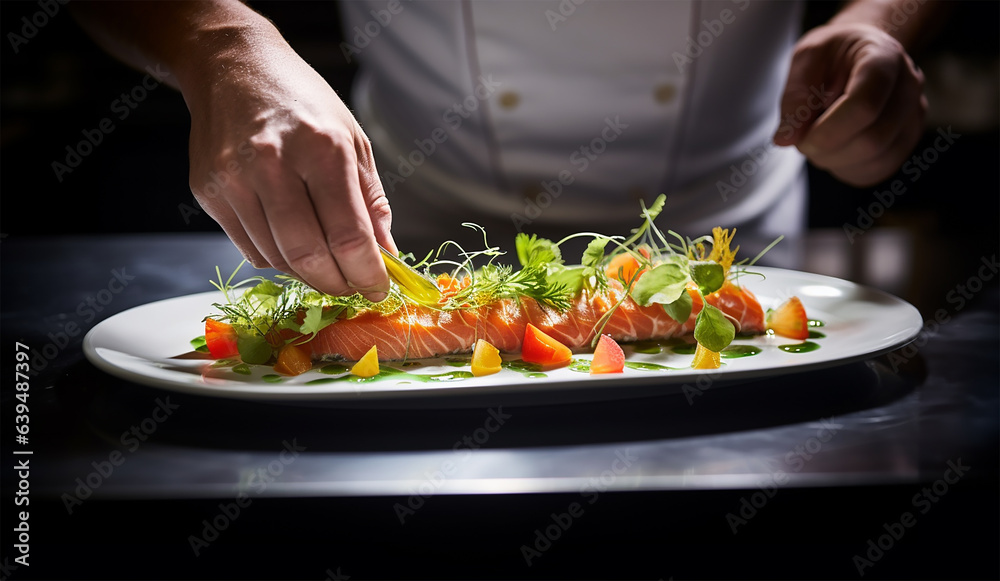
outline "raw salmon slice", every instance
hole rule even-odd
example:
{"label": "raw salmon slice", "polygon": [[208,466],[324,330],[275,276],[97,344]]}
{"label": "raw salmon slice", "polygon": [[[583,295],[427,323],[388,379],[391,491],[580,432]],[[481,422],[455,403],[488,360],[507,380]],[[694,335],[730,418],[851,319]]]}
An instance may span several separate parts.
{"label": "raw salmon slice", "polygon": [[[504,299],[484,307],[447,311],[438,311],[424,307],[409,306],[387,315],[369,311],[324,327],[310,343],[313,359],[331,359],[358,360],[375,344],[378,349],[379,359],[384,361],[433,357],[471,351],[477,339],[484,339],[505,353],[519,352],[526,325],[530,323],[575,351],[589,349],[598,320],[621,300],[624,290],[619,284],[611,284],[605,292],[581,292],[567,311],[560,312],[545,306],[530,298]],[[700,295],[689,290],[693,300],[692,314],[685,323],[680,324],[669,317],[660,305],[643,307],[626,297],[601,331],[619,342],[670,338],[687,335],[693,332],[696,316],[703,306]],[[727,281],[722,288],[705,299],[739,323],[738,332],[748,334],[765,332],[764,310],[751,292]]]}

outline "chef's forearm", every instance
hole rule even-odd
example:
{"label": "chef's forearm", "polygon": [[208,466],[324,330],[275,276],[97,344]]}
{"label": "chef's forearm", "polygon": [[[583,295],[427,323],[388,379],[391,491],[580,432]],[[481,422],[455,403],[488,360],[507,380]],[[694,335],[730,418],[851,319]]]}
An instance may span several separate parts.
{"label": "chef's forearm", "polygon": [[71,3],[76,19],[95,41],[111,54],[135,68],[155,67],[157,71],[169,73],[163,80],[187,95],[197,87],[209,84],[219,75],[239,74],[240,67],[271,58],[289,48],[272,23],[237,0],[219,0],[115,2],[77,0]]}
{"label": "chef's forearm", "polygon": [[935,34],[950,11],[948,3],[938,0],[854,0],[846,5],[831,21],[831,23],[857,23],[877,26],[898,40],[907,52],[914,53],[930,35]]}

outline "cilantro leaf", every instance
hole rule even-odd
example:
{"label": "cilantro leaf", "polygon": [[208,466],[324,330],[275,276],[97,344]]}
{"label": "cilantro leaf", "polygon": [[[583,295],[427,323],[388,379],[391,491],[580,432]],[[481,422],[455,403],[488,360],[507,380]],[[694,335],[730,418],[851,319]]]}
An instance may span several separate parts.
{"label": "cilantro leaf", "polygon": [[671,303],[663,305],[665,312],[674,320],[681,324],[686,323],[690,316],[693,306],[693,302],[689,293],[683,292],[677,299]]}
{"label": "cilantro leaf", "polygon": [[735,336],[735,327],[719,309],[709,304],[705,304],[703,309],[698,313],[694,333],[695,339],[706,348],[712,351],[720,352],[731,343]]}
{"label": "cilantro leaf", "polygon": [[562,264],[562,259],[561,252],[558,246],[549,239],[539,238],[535,234],[530,235],[523,233],[519,233],[515,239],[515,246],[519,262],[524,267],[549,264]]}
{"label": "cilantro leaf", "polygon": [[690,261],[690,272],[692,280],[696,283],[703,294],[710,294],[720,289],[725,281],[725,271],[721,264],[714,261]]}
{"label": "cilantro leaf", "polygon": [[690,278],[687,270],[675,262],[668,262],[657,266],[644,274],[634,284],[631,291],[632,298],[641,306],[648,306],[653,303],[666,304],[672,303],[685,294],[686,285]]}
{"label": "cilantro leaf", "polygon": [[272,352],[272,347],[261,335],[248,335],[240,334],[237,339],[237,346],[240,356],[244,363],[253,364],[265,364],[271,358]]}

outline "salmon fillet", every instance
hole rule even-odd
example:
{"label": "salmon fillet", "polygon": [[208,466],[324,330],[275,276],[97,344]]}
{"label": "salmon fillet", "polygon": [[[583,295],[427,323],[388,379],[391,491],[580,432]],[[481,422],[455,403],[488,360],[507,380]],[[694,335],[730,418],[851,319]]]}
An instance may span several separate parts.
{"label": "salmon fillet", "polygon": [[[483,307],[445,311],[410,305],[389,314],[367,311],[323,328],[307,345],[311,346],[313,359],[331,359],[358,360],[375,344],[381,361],[434,357],[471,351],[477,339],[482,338],[506,353],[519,352],[527,324],[531,323],[547,334],[574,350],[589,349],[598,320],[621,300],[624,290],[619,284],[612,284],[603,292],[582,292],[573,301],[571,308],[563,313],[547,307],[530,298],[504,299]],[[696,291],[689,291],[693,300],[692,314],[683,325],[673,320],[660,305],[642,307],[627,297],[610,317],[602,332],[621,342],[678,337],[693,333],[696,316],[704,306]],[[706,301],[729,315],[738,323],[737,331],[743,333],[762,333],[765,327],[764,310],[751,292],[727,281],[719,291],[706,296]]]}

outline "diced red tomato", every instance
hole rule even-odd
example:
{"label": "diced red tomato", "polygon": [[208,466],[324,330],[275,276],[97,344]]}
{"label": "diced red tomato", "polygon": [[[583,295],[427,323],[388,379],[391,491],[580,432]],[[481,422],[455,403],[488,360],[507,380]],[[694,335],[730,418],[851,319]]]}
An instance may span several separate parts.
{"label": "diced red tomato", "polygon": [[522,358],[525,362],[539,364],[545,366],[555,366],[567,364],[572,360],[572,353],[569,348],[550,336],[546,334],[528,322],[525,332],[524,340],[522,344]]}
{"label": "diced red tomato", "polygon": [[206,345],[213,358],[220,359],[238,356],[237,339],[237,333],[234,326],[209,318],[205,322],[205,333]]}
{"label": "diced red tomato", "polygon": [[619,373],[623,372],[625,359],[624,353],[621,347],[608,335],[602,335],[599,339],[597,347],[596,347],[590,369],[590,374]]}
{"label": "diced red tomato", "polygon": [[309,370],[312,366],[312,362],[308,351],[300,346],[293,344],[288,344],[280,349],[274,369],[278,373],[294,376]]}
{"label": "diced red tomato", "polygon": [[767,319],[767,328],[773,330],[775,334],[794,339],[803,340],[808,338],[809,334],[808,320],[805,309],[799,298],[793,296],[773,311]]}

